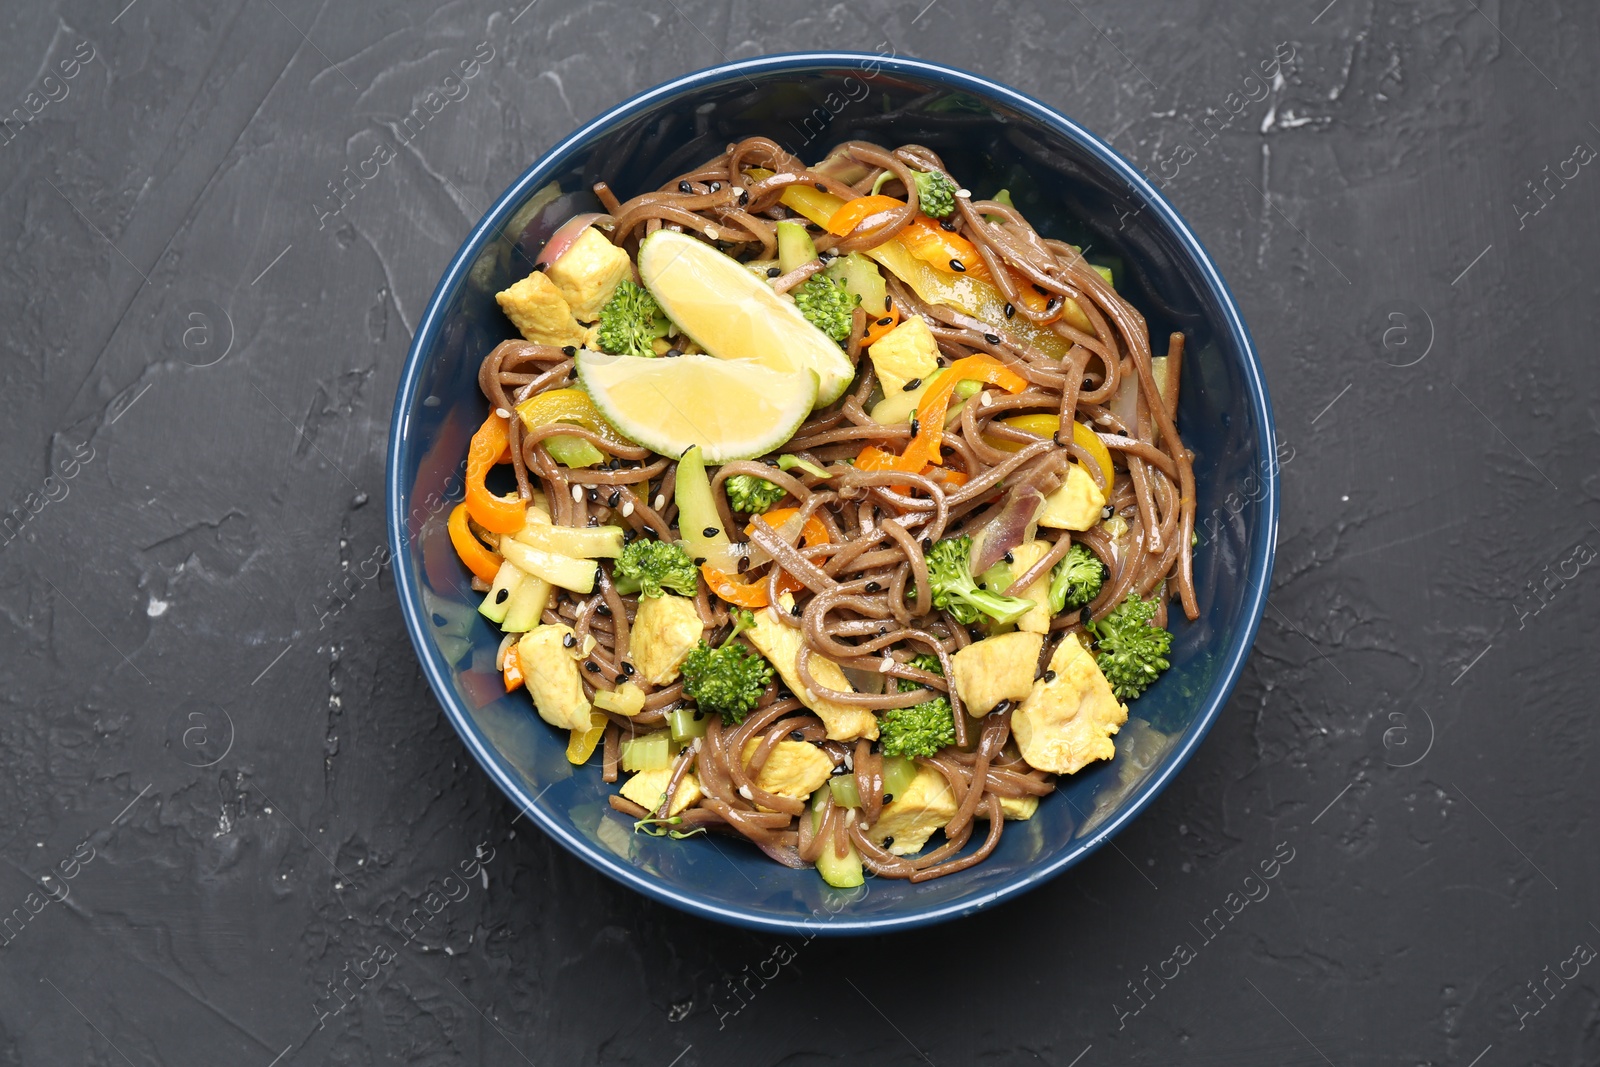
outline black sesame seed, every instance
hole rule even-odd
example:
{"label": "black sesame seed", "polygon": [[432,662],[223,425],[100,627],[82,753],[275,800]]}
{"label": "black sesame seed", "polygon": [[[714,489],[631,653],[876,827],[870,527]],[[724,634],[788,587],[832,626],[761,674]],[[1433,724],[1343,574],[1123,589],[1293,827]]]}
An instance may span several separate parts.
{"label": "black sesame seed", "polygon": [[1045,310],[1050,311],[1054,310],[1060,303],[1060,297],[1052,297],[1047,300]]}
{"label": "black sesame seed", "polygon": [[585,669],[592,673],[599,673],[601,669],[597,663],[590,661],[585,664]]}
{"label": "black sesame seed", "polygon": [[840,763],[835,765],[831,773],[834,776],[841,775],[852,772],[842,763]]}
{"label": "black sesame seed", "polygon": [[504,602],[509,596],[509,590],[502,588],[496,593],[495,603],[497,605]]}
{"label": "black sesame seed", "polygon": [[918,418],[913,417],[910,422],[910,431],[913,438],[919,435],[920,431],[920,424]]}
{"label": "black sesame seed", "polygon": [[693,191],[691,183],[686,180],[682,180],[678,186],[680,193],[689,194]]}
{"label": "black sesame seed", "polygon": [[767,276],[770,278],[775,278],[781,276],[782,272],[779,267],[771,267],[767,269]]}
{"label": "black sesame seed", "polygon": [[894,840],[892,835],[884,838],[882,842],[882,847],[887,848],[893,844]]}
{"label": "black sesame seed", "polygon": [[893,321],[892,317],[886,317],[888,316],[878,319],[876,325],[883,326],[890,325]]}
{"label": "black sesame seed", "polygon": [[706,561],[706,557],[697,557],[693,559],[695,564],[697,566],[703,565]]}
{"label": "black sesame seed", "polygon": [[596,610],[598,614],[604,617],[610,617],[612,614],[612,610],[605,604],[603,603],[598,605]]}
{"label": "black sesame seed", "polygon": [[1057,673],[1053,670],[1047,670],[1042,677],[1045,682],[1052,682],[1056,679]]}
{"label": "black sesame seed", "polygon": [[534,264],[533,271],[543,273],[549,264],[543,262]]}
{"label": "black sesame seed", "polygon": [[1015,562],[1014,555],[1011,551],[1007,551],[1003,557],[1003,561],[1007,564],[1012,564]]}
{"label": "black sesame seed", "polygon": [[620,489],[615,489],[607,498],[607,506],[613,508],[617,507],[620,503],[622,494]]}
{"label": "black sesame seed", "polygon": [[869,593],[875,593],[881,591],[881,584],[875,581],[870,581],[864,586],[864,590]]}
{"label": "black sesame seed", "polygon": [[828,188],[826,184],[822,182],[817,182],[813,184],[817,190],[823,192],[827,192]]}
{"label": "black sesame seed", "polygon": [[965,272],[966,268],[959,259],[952,258],[949,264],[951,269],[956,272]]}
{"label": "black sesame seed", "polygon": [[575,357],[577,350],[575,346],[569,346],[563,346],[562,350],[563,354],[569,357]]}
{"label": "black sesame seed", "polygon": [[745,572],[750,567],[750,561],[748,557],[741,557],[738,562],[737,569],[739,573]]}
{"label": "black sesame seed", "polygon": [[931,538],[924,538],[921,542],[921,547],[924,552],[930,552],[933,547],[933,542]]}
{"label": "black sesame seed", "polygon": [[625,544],[631,543],[638,535],[638,531],[632,528],[630,528],[624,531],[623,540]]}
{"label": "black sesame seed", "polygon": [[739,202],[741,206],[749,203],[749,195],[747,190],[740,190]]}
{"label": "black sesame seed", "polygon": [[563,636],[563,646],[567,648],[575,647],[576,643],[576,638],[572,633],[568,633]]}
{"label": "black sesame seed", "polygon": [[949,232],[954,232],[956,228],[956,222],[952,219],[942,220],[940,224],[943,229]]}
{"label": "black sesame seed", "polygon": [[789,736],[791,740],[798,741],[804,740],[804,735],[803,731],[797,729],[790,732]]}
{"label": "black sesame seed", "polygon": [[704,716],[704,711],[696,710],[693,714],[693,720],[698,722],[703,720]]}
{"label": "black sesame seed", "polygon": [[569,380],[575,379],[577,375],[577,370],[575,366],[568,370],[566,377]]}
{"label": "black sesame seed", "polygon": [[886,625],[884,625],[879,627],[878,634],[880,636],[886,635],[889,631],[889,627]]}
{"label": "black sesame seed", "polygon": [[624,673],[619,672],[615,677],[615,684],[620,685],[624,684],[627,680],[628,676]]}
{"label": "black sesame seed", "polygon": [[922,379],[919,377],[909,380],[903,387],[903,391],[909,392],[914,390],[922,384]]}
{"label": "black sesame seed", "polygon": [[708,538],[716,536],[719,532],[717,528],[713,526],[714,527],[707,527],[702,531],[704,536]]}
{"label": "black sesame seed", "polygon": [[890,310],[892,307],[892,296],[885,296],[884,306],[886,311]]}
{"label": "black sesame seed", "polygon": [[885,793],[882,798],[882,805],[889,805],[893,800],[893,794]]}
{"label": "black sesame seed", "polygon": [[678,348],[674,347],[670,347],[664,354],[664,358],[678,358],[682,353]]}
{"label": "black sesame seed", "polygon": [[1046,296],[1050,296],[1049,290],[1035,283],[1032,287],[1041,295]]}
{"label": "black sesame seed", "polygon": [[598,488],[590,486],[585,493],[586,498],[589,503],[597,503],[599,498]]}
{"label": "black sesame seed", "polygon": [[626,676],[633,676],[636,672],[635,667],[630,663],[624,663],[622,666],[622,670]]}
{"label": "black sesame seed", "polygon": [[991,333],[986,333],[983,335],[985,341],[991,344],[1000,344],[1001,339],[998,335]]}
{"label": "black sesame seed", "polygon": [[719,191],[722,187],[720,181],[712,181],[709,186],[709,190],[714,193]]}
{"label": "black sesame seed", "polygon": [[803,608],[797,603],[792,606],[790,613],[793,617],[800,617],[803,613]]}
{"label": "black sesame seed", "polygon": [[1086,377],[1083,381],[1082,388],[1087,391],[1093,391],[1095,387],[1092,379]]}
{"label": "black sesame seed", "polygon": [[1015,308],[1013,304],[1008,302],[1005,306],[1004,310],[1004,314],[1007,319],[1013,318],[1015,314]]}

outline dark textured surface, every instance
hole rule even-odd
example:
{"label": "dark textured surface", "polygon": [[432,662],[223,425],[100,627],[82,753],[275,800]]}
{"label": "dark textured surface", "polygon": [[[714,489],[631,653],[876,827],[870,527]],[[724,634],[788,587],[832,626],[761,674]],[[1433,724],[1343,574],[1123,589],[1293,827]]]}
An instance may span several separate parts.
{"label": "dark textured surface", "polygon": [[[68,3],[0,15],[0,149],[4,412],[0,490],[13,514],[0,553],[4,705],[0,709],[0,915],[0,1064],[967,1064],[1589,1064],[1600,1060],[1600,917],[1591,723],[1600,596],[1595,320],[1597,14],[1583,5],[1295,3],[781,5],[397,5],[373,13],[305,4]],[[1228,710],[1177,783],[1111,848],[1026,898],[954,926],[870,942],[779,941],[687,919],[615,886],[524,826],[463,750],[423,684],[381,568],[379,484],[390,399],[409,334],[440,270],[482,207],[540,152],[583,119],[664,78],[729,57],[814,46],[893,49],[997,76],[1080,119],[1162,181],[1232,282],[1265,360],[1286,456],[1279,567],[1257,650]],[[335,217],[326,182],[369,158],[392,123],[430,98],[438,113]],[[389,924],[447,887],[455,899],[409,944]],[[1280,48],[1293,56],[1270,88],[1247,78]]]}

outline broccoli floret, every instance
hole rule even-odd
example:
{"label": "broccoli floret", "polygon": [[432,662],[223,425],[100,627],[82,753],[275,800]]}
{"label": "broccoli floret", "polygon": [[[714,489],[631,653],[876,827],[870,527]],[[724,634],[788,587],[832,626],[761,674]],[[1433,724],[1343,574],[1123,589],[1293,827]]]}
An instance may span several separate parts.
{"label": "broccoli floret", "polygon": [[761,656],[734,642],[736,635],[754,624],[754,616],[749,610],[736,610],[734,614],[734,630],[719,647],[713,648],[703,639],[688,655],[681,666],[685,695],[694,701],[701,711],[719,714],[727,725],[738,725],[757,703],[773,676],[773,669]]}
{"label": "broccoli floret", "polygon": [[836,342],[842,342],[849,337],[852,325],[852,312],[860,299],[841,283],[821,274],[816,274],[792,291],[796,305],[805,318]]}
{"label": "broccoli floret", "polygon": [[598,344],[607,353],[638,356],[654,356],[651,340],[665,336],[671,325],[650,293],[630,280],[623,280],[618,285],[611,298],[600,310]]}
{"label": "broccoli floret", "polygon": [[947,698],[941,696],[909,707],[888,710],[879,720],[880,741],[883,754],[889,756],[931,756],[955,741],[954,725],[952,708]]}
{"label": "broccoli floret", "polygon": [[1049,601],[1052,614],[1058,614],[1065,610],[1082,608],[1096,597],[1108,575],[1107,569],[1101,560],[1082,543],[1074,544],[1053,569],[1049,595]]}
{"label": "broccoli floret", "polygon": [[945,218],[954,211],[958,185],[942,172],[912,171],[917,191],[920,209],[933,218]]}
{"label": "broccoli floret", "polygon": [[658,597],[669,591],[692,597],[697,593],[698,570],[685,550],[680,545],[654,540],[635,540],[624,547],[613,568],[613,581],[618,592],[623,594],[636,593],[651,597]]}
{"label": "broccoli floret", "polygon": [[1001,625],[1013,624],[1034,606],[1033,601],[984,590],[974,581],[970,568],[971,537],[966,536],[945,538],[936,544],[926,557],[934,607],[946,610],[961,624],[969,625],[977,621],[980,615],[987,615]]}
{"label": "broccoli floret", "polygon": [[1089,624],[1088,631],[1094,635],[1097,663],[1119,700],[1135,699],[1154,682],[1161,672],[1168,668],[1172,636],[1167,630],[1153,626],[1151,622],[1159,606],[1156,600],[1143,600],[1131,594],[1103,619]]}
{"label": "broccoli floret", "polygon": [[[937,656],[930,653],[924,653],[913,656],[908,662],[908,666],[930,673],[942,676],[943,671]],[[921,684],[913,680],[901,678],[897,680],[899,691],[906,692],[922,688]]]}
{"label": "broccoli floret", "polygon": [[729,477],[723,484],[732,510],[754,515],[764,513],[785,496],[787,491],[776,484],[754,475],[740,474]]}

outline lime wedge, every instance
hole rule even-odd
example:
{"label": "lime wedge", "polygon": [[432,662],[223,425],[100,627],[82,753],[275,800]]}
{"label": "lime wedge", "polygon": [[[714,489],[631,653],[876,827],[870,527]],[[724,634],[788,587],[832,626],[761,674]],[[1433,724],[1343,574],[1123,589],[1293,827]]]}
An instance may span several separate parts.
{"label": "lime wedge", "polygon": [[773,451],[789,440],[811,411],[817,399],[817,377],[809,370],[780,370],[755,362],[719,359],[706,355],[687,355],[674,358],[644,358],[581,350],[576,360],[580,381],[597,407],[614,426],[632,440],[663,455],[676,458],[698,443],[707,461],[717,463],[756,457]]}
{"label": "lime wedge", "polygon": [[818,375],[818,406],[830,404],[841,396],[854,377],[855,367],[837,343],[808,321],[793,303],[780,297],[765,280],[756,277],[738,261],[685,234],[663,229],[643,239],[638,254],[638,267],[643,283],[667,314],[707,352],[723,360],[754,362],[785,373],[808,369]]}

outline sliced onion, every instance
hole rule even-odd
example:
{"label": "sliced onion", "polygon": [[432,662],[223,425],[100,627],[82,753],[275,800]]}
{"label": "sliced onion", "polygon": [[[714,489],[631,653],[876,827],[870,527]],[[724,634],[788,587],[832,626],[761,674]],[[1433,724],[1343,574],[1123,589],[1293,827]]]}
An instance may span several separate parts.
{"label": "sliced onion", "polygon": [[1033,485],[1022,484],[1011,488],[999,513],[973,538],[971,569],[974,578],[986,571],[1023,542],[1044,504],[1044,495]]}
{"label": "sliced onion", "polygon": [[603,213],[591,212],[577,215],[559,227],[545,244],[535,263],[536,269],[545,269],[556,262],[596,220],[606,217]]}

